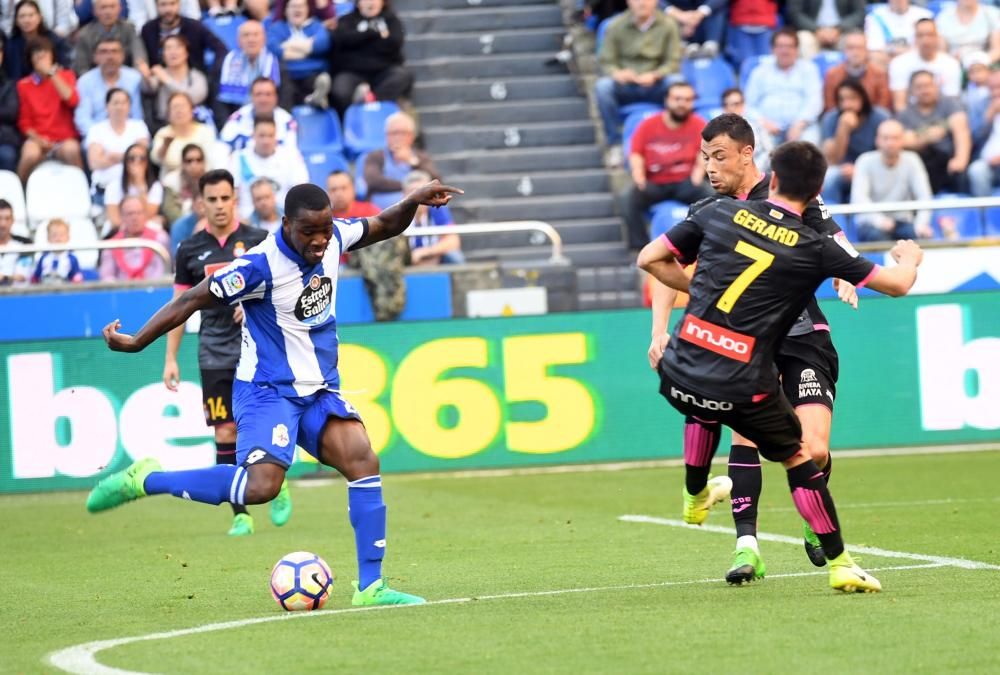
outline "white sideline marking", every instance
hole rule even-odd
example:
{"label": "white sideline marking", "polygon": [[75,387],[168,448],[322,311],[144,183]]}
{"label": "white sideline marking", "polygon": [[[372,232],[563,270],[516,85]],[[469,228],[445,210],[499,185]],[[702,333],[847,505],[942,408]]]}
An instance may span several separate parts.
{"label": "white sideline marking", "polygon": [[[572,464],[514,468],[404,473],[390,474],[393,481],[414,481],[447,478],[483,478],[559,474],[613,472],[649,468],[670,468],[684,466],[683,458],[640,460],[620,462],[585,464]],[[999,447],[994,443],[959,445],[861,449],[857,450],[839,450],[835,453],[838,460],[858,458],[997,451]],[[294,481],[295,488],[323,487],[344,481],[334,473],[331,477],[315,478],[304,477]],[[727,454],[719,451],[712,464],[727,465]]]}
{"label": "white sideline marking", "polygon": [[[702,584],[720,584],[718,577],[701,579],[593,587],[585,587],[464,597],[429,601],[425,605],[365,607],[287,613],[210,624],[137,636],[88,642],[53,652],[46,657],[47,662],[63,671],[77,675],[150,675],[141,671],[130,671],[103,665],[97,662],[95,657],[99,652],[133,643],[167,639],[279,621],[332,616],[360,612],[412,608],[424,606],[470,603],[480,601],[524,598],[598,592],[631,590]],[[870,571],[930,569],[948,566],[947,562],[927,562],[918,564],[867,568]],[[767,579],[816,576],[829,574],[825,570],[768,575]]]}
{"label": "white sideline marking", "polygon": [[[934,563],[941,566],[949,566],[968,569],[1000,570],[1000,566],[987,563],[959,558],[904,552],[864,546],[849,545],[845,546],[852,552],[887,558],[916,560]],[[705,532],[736,535],[735,528],[711,525],[705,525],[697,526],[686,523],[681,520],[669,519],[645,515],[624,515],[619,517],[620,521],[652,524],[689,529]],[[797,545],[801,545],[803,539],[784,535],[762,532],[758,532],[757,538],[761,540]]]}

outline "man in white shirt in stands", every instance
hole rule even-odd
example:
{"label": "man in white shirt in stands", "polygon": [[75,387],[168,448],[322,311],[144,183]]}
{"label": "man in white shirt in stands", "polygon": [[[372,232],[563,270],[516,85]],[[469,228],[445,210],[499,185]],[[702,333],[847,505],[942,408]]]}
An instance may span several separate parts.
{"label": "man in white shirt in stands", "polygon": [[957,97],[961,95],[963,74],[960,63],[942,49],[942,43],[933,19],[922,19],[917,22],[915,29],[915,41],[916,49],[907,51],[892,59],[889,68],[889,85],[892,95],[894,108],[897,112],[906,108],[911,76],[918,71],[927,71],[933,74],[943,97]]}
{"label": "man in white shirt in stands", "polygon": [[885,68],[891,59],[913,48],[915,25],[920,20],[933,18],[933,14],[924,7],[911,5],[910,0],[889,0],[887,4],[872,4],[865,21],[865,34],[873,62]]}
{"label": "man in white shirt in stands", "polygon": [[228,118],[219,135],[219,139],[230,145],[233,150],[240,150],[250,142],[254,132],[254,120],[260,117],[272,117],[276,126],[278,144],[297,147],[297,126],[292,114],[278,106],[279,97],[277,86],[272,80],[262,77],[256,79],[251,85],[250,96],[251,102],[241,107]]}
{"label": "man in white shirt in stands", "polygon": [[300,151],[293,145],[278,145],[275,119],[268,117],[257,117],[254,123],[252,143],[231,156],[229,169],[235,179],[238,192],[239,211],[241,219],[245,221],[250,218],[254,210],[251,187],[255,180],[264,177],[272,179],[276,185],[276,196],[278,201],[283,203],[288,190],[295,185],[309,182],[308,170]]}

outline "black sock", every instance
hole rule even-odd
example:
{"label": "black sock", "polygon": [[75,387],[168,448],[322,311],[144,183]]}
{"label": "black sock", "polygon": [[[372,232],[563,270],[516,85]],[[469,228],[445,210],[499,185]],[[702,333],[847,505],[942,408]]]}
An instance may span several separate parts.
{"label": "black sock", "polygon": [[828,451],[827,458],[827,462],[825,466],[821,469],[825,483],[828,485],[829,483],[832,471],[832,455]]}
{"label": "black sock", "polygon": [[827,560],[838,557],[845,550],[833,499],[823,479],[823,474],[812,459],[804,463],[787,470],[788,480],[794,503],[801,516],[807,521],[821,542]]}
{"label": "black sock", "polygon": [[[236,454],[236,442],[220,442],[216,441],[216,465],[231,465],[235,464]],[[232,503],[231,505],[234,515],[249,513],[244,505]]]}
{"label": "black sock", "polygon": [[684,432],[684,454],[686,471],[685,484],[688,494],[696,495],[706,487],[710,470],[711,462],[718,447],[721,429],[718,422],[703,422],[692,417],[687,417]]}
{"label": "black sock", "polygon": [[744,445],[733,445],[729,457],[728,474],[733,484],[731,496],[731,508],[737,536],[756,536],[757,524],[758,504],[762,488],[762,479],[760,459],[756,448]]}

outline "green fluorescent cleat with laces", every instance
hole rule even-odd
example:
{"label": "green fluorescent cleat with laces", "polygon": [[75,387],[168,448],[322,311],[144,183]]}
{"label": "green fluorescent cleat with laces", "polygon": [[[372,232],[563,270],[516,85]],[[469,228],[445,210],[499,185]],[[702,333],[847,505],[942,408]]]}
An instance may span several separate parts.
{"label": "green fluorescent cleat with laces", "polygon": [[290,519],[292,512],[292,502],[287,480],[284,480],[278,494],[270,503],[270,517],[273,524],[278,527],[285,525]]}
{"label": "green fluorescent cleat with laces", "polygon": [[102,480],[93,488],[88,497],[86,505],[88,512],[95,513],[104,511],[145,496],[144,483],[146,478],[150,473],[157,472],[162,470],[158,460],[151,458],[147,458],[135,462],[125,469],[110,475]]}
{"label": "green fluorescent cleat with laces", "polygon": [[811,563],[817,567],[822,567],[826,565],[826,560],[822,545],[818,537],[807,522],[803,521],[804,547],[807,555]]}
{"label": "green fluorescent cleat with laces", "polygon": [[766,567],[759,553],[748,547],[743,547],[735,550],[733,564],[724,579],[731,585],[739,585],[764,578],[766,571]]}
{"label": "green fluorescent cleat with laces", "polygon": [[426,600],[417,596],[397,591],[389,588],[384,579],[378,579],[363,590],[359,590],[357,581],[351,582],[355,590],[352,601],[353,606],[403,605],[425,604]]}
{"label": "green fluorescent cleat with laces", "polygon": [[235,514],[230,530],[226,533],[230,536],[247,536],[254,534],[254,525],[252,517],[246,513]]}

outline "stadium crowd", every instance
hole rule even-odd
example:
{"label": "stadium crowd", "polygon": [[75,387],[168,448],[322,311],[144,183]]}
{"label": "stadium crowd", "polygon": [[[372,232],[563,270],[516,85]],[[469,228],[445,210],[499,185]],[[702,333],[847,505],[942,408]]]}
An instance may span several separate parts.
{"label": "stadium crowd", "polygon": [[[722,112],[737,112],[747,118],[755,129],[761,166],[766,169],[767,151],[785,140],[809,140],[820,146],[830,166],[822,195],[827,203],[861,203],[968,195],[991,196],[1000,188],[1000,70],[1000,9],[984,0],[931,1],[925,4],[903,0],[868,4],[860,0],[731,0],[587,0],[581,4],[582,16],[596,32],[600,70],[595,93],[608,145],[608,167],[625,166],[633,181],[622,197],[630,248],[637,249],[649,238],[648,221],[665,211],[659,205],[690,204],[711,192],[698,158],[699,135],[707,120]],[[867,215],[855,219],[850,233],[862,242],[906,237],[958,239],[980,233],[956,216],[899,212]]]}
{"label": "stadium crowd", "polygon": [[[388,0],[275,0],[76,0],[11,0],[0,4],[0,198],[0,249],[9,243],[66,243],[133,237],[155,240],[171,251],[205,224],[198,196],[198,179],[208,170],[225,167],[235,177],[241,221],[275,232],[280,225],[284,196],[294,184],[310,181],[324,186],[331,175],[349,178],[359,194],[384,207],[397,199],[410,174],[439,177],[429,157],[413,147],[418,132],[413,118],[404,111],[414,78],[403,62],[404,29]],[[71,252],[30,255],[0,254],[0,285],[65,281],[161,278],[169,274],[169,268],[151,249],[105,250],[89,269]],[[398,252],[399,263],[428,264],[461,260],[456,235],[425,238]],[[33,217],[33,200],[57,201],[77,184],[85,184],[90,212]],[[454,221],[446,206],[422,216],[424,225],[448,225]],[[74,171],[86,182],[66,179]]]}

